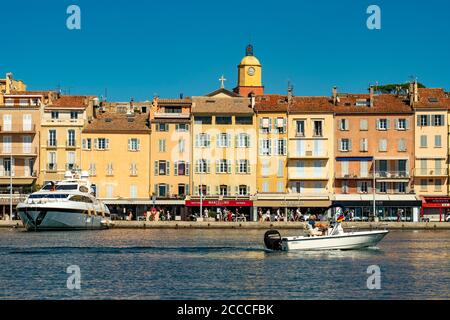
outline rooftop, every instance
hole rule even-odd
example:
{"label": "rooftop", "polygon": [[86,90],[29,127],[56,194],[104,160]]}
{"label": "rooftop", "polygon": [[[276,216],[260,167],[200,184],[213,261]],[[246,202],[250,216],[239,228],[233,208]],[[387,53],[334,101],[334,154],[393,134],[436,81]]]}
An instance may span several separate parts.
{"label": "rooftop", "polygon": [[253,110],[249,104],[249,99],[245,98],[228,98],[230,97],[223,98],[201,97],[193,97],[192,112],[194,114],[244,114],[251,115],[253,114]]}
{"label": "rooftop", "polygon": [[93,133],[102,132],[106,133],[127,132],[132,132],[149,133],[150,131],[148,124],[148,115],[144,114],[136,114],[130,115],[114,113],[105,113],[99,115],[94,119],[87,124],[83,130],[83,133]]}

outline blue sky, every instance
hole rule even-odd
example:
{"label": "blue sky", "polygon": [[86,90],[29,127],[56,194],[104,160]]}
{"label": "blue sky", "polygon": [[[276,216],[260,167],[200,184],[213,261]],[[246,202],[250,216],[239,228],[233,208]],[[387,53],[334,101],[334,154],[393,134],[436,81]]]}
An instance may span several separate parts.
{"label": "blue sky", "polygon": [[[27,82],[29,90],[62,88],[72,94],[87,94],[102,95],[107,87],[108,100],[151,100],[154,94],[165,97],[201,95],[217,89],[220,85],[218,78],[224,73],[227,88],[233,88],[237,80],[237,65],[245,53],[245,47],[251,39],[257,56],[263,65],[263,80],[267,93],[285,93],[288,79],[293,83],[295,95],[330,95],[332,85],[337,85],[340,91],[365,92],[369,83],[405,82],[413,75],[429,87],[443,87],[450,91],[450,2],[442,0],[389,0],[290,1],[242,0],[215,1],[183,0],[149,1],[127,0],[102,1],[90,0],[49,0],[33,1],[2,1],[0,20],[3,37],[0,53],[0,73],[13,72],[15,77]],[[382,30],[370,30],[366,27],[367,7],[375,3],[381,7]],[[67,30],[66,25],[66,9],[71,3],[81,7],[81,30]]]}

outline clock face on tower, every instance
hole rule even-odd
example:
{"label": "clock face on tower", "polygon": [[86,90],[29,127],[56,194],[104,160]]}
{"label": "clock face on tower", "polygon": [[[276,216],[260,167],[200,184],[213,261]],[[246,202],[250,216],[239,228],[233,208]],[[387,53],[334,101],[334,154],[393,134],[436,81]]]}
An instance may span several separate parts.
{"label": "clock face on tower", "polygon": [[249,67],[247,72],[249,76],[253,76],[255,73],[255,68],[251,67]]}

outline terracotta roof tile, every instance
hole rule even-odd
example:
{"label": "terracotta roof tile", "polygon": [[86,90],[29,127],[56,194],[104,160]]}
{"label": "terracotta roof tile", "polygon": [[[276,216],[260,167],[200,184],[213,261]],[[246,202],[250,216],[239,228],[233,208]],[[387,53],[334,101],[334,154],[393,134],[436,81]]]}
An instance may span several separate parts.
{"label": "terracotta roof tile", "polygon": [[93,98],[89,96],[60,96],[57,100],[53,101],[49,106],[46,107],[51,108],[85,108],[88,106],[90,98]]}
{"label": "terracotta roof tile", "polygon": [[419,88],[418,90],[419,96],[419,100],[415,107],[418,108],[450,108],[449,99],[448,95],[445,93],[444,89],[440,88]]}
{"label": "terracotta roof tile", "polygon": [[149,133],[150,131],[148,124],[148,114],[136,114],[132,116],[127,116],[126,114],[108,113],[100,114],[100,115],[85,126],[83,133],[90,133],[103,132],[107,133],[124,132],[136,132]]}
{"label": "terracotta roof tile", "polygon": [[204,97],[193,97],[192,113],[195,114],[200,114],[198,113],[207,114],[253,114],[253,110],[249,104],[249,100],[246,98],[226,98]]}

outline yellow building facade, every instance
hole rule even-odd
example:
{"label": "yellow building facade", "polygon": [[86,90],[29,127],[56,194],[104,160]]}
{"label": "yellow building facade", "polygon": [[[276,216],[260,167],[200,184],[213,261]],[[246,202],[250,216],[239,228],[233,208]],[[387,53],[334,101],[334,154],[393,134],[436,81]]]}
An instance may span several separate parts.
{"label": "yellow building facade", "polygon": [[89,172],[91,182],[95,184],[97,196],[111,206],[120,205],[124,208],[133,208],[135,214],[139,204],[150,204],[150,134],[148,114],[120,114],[107,113],[99,115],[84,127],[81,137],[81,170]]}

